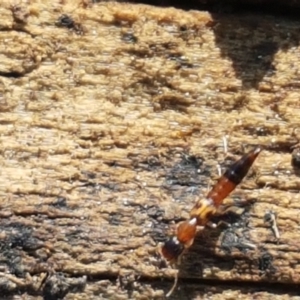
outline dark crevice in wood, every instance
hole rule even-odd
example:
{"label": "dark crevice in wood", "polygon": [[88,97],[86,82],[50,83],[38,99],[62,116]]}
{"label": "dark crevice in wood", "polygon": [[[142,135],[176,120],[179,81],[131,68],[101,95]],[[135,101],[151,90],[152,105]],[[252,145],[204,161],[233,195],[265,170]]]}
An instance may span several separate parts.
{"label": "dark crevice in wood", "polygon": [[[151,5],[163,7],[173,7],[185,10],[193,10],[208,11],[212,13],[240,14],[244,14],[250,12],[258,14],[273,14],[279,16],[286,16],[293,17],[296,19],[299,14],[300,10],[300,4],[292,1],[288,2],[278,1],[273,1],[271,6],[269,1],[253,1],[249,0],[245,1],[230,0],[224,1],[213,0],[205,1],[197,0],[193,0],[186,2],[179,0],[146,0],[142,1],[132,0],[127,2]],[[94,0],[94,4],[101,1]],[[121,0],[120,2],[126,2]]]}
{"label": "dark crevice in wood", "polygon": [[[233,281],[223,281],[210,279],[192,278],[179,278],[179,283],[178,288],[180,288],[180,285],[185,286],[193,285],[213,287],[222,287],[225,289],[231,289],[235,290],[237,288],[241,290],[246,289],[253,289],[257,291],[264,291],[272,293],[281,294],[286,294],[288,290],[290,295],[299,295],[299,290],[297,286],[293,284],[289,283],[280,283],[276,282],[276,286],[273,282],[261,282]],[[114,282],[120,278],[119,276],[109,276],[101,274],[99,275],[88,276],[87,283],[91,283],[103,280],[108,280]],[[145,284],[154,285],[161,284],[161,278],[152,278],[145,276],[140,276],[138,280],[140,283]],[[173,282],[173,279],[164,279],[164,283],[170,282],[170,286]],[[75,276],[71,276],[75,278],[79,278],[83,276]],[[166,289],[169,286],[165,284],[163,285]]]}

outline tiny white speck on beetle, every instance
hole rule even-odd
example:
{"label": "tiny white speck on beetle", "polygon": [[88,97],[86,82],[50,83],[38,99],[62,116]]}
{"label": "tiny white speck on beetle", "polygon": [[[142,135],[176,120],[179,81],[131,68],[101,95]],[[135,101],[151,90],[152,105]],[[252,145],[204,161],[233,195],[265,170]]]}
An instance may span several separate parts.
{"label": "tiny white speck on beetle", "polygon": [[179,242],[176,236],[174,236],[173,239],[174,243],[179,244]]}
{"label": "tiny white speck on beetle", "polygon": [[198,224],[197,223],[197,219],[195,218],[191,219],[189,222],[189,224],[194,225]]}

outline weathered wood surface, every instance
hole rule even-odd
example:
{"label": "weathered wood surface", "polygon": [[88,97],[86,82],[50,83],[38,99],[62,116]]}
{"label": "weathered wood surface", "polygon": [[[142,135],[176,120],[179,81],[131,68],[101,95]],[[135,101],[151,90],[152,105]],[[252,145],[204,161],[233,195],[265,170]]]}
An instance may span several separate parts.
{"label": "weathered wood surface", "polygon": [[[197,238],[195,244],[184,258],[180,270],[179,288],[172,296],[176,299],[299,299],[297,285],[300,281],[299,227],[300,185],[297,169],[291,166],[291,149],[299,140],[300,107],[299,96],[299,22],[277,17],[246,15],[233,17],[193,11],[189,12],[136,5],[111,3],[90,5],[71,1],[33,1],[12,7],[3,1],[1,5],[0,66],[1,82],[0,86],[1,200],[1,266],[0,291],[11,299],[101,299],[162,299],[171,286],[175,271],[163,265],[156,253],[156,245],[172,233],[173,224],[186,217],[197,195],[205,194],[208,186],[214,183],[218,176],[218,164],[223,168],[245,151],[258,144],[265,147],[249,175],[232,196],[233,201],[247,201],[251,203],[237,221],[230,219],[233,227],[206,231]],[[270,229],[264,225],[263,216],[268,209],[277,212],[280,241],[275,240]],[[71,15],[75,22],[73,28],[59,27],[57,21],[63,14]],[[245,243],[255,244],[259,249],[246,251]],[[224,153],[223,139],[227,135],[228,153]],[[229,243],[234,239],[236,248]]]}

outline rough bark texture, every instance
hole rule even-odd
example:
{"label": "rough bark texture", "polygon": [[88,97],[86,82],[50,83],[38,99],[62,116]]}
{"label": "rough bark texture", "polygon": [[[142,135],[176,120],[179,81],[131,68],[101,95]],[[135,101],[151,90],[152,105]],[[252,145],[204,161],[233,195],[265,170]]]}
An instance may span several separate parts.
{"label": "rough bark texture", "polygon": [[[1,153],[0,244],[1,250],[0,291],[10,299],[162,299],[171,286],[176,271],[163,264],[156,253],[157,245],[171,233],[175,223],[187,217],[196,197],[205,193],[218,177],[218,168],[224,170],[230,162],[255,145],[263,145],[265,149],[256,162],[249,175],[231,196],[233,204],[248,203],[238,216],[230,215],[224,216],[233,226],[204,230],[199,235],[190,251],[184,256],[179,272],[180,280],[172,299],[299,299],[297,286],[300,282],[299,223],[299,156],[296,149],[292,165],[292,147],[298,143],[300,116],[299,32],[300,22],[278,17],[250,15],[219,15],[202,12],[156,8],[142,5],[107,3],[90,5],[86,1],[36,1],[0,4],[0,41],[0,133]],[[269,209],[277,213],[277,222],[281,237],[277,242],[262,218]],[[224,137],[228,140],[228,153],[224,152]],[[257,245],[257,250],[248,249],[247,244]]]}

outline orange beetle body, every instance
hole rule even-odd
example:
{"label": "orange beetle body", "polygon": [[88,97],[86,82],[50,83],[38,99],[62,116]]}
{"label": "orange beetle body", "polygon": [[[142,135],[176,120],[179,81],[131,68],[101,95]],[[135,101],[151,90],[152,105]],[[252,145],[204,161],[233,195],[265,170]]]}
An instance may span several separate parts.
{"label": "orange beetle body", "polygon": [[180,223],[177,228],[176,235],[167,240],[161,248],[161,252],[164,258],[171,263],[177,262],[183,252],[193,244],[196,233],[197,226],[205,226],[210,220],[224,200],[236,187],[243,179],[246,175],[257,157],[262,150],[262,147],[257,147],[242,157],[231,165],[211,190],[206,197],[198,200],[190,212],[190,219]]}

